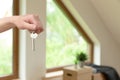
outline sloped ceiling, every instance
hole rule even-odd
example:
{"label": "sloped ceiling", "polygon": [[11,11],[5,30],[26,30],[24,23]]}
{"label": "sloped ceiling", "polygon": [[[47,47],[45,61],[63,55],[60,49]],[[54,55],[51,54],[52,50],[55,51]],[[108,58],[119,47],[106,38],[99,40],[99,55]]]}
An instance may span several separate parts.
{"label": "sloped ceiling", "polygon": [[[109,32],[110,31],[112,35],[111,34],[112,39],[113,37],[115,41],[116,39],[116,42],[120,44],[120,0],[88,0],[86,1],[90,1],[93,5],[95,9],[96,10],[98,15],[100,16],[101,20],[104,24],[106,28],[106,30],[107,28]],[[81,0],[77,0],[74,2],[79,3],[81,2]],[[61,0],[65,3],[66,3],[69,1],[67,0]],[[71,2],[73,1],[75,0],[71,0]]]}
{"label": "sloped ceiling", "polygon": [[101,19],[108,29],[112,34],[111,36],[116,39],[117,43],[118,41],[120,45],[120,0],[90,0],[96,9],[98,13],[101,18]]}

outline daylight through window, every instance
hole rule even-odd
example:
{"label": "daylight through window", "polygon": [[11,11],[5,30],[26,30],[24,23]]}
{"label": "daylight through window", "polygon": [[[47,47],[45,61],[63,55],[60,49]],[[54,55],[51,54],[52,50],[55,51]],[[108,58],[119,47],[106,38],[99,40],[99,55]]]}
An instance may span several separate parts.
{"label": "daylight through window", "polygon": [[[13,50],[12,52],[13,48],[12,50],[13,45],[12,47],[13,42],[12,44],[13,36],[13,31],[12,33],[13,30],[12,29],[5,32],[1,33],[0,34],[0,76],[8,75],[12,74],[12,68],[13,64],[12,62]],[[13,0],[0,0],[0,18],[7,17],[12,15],[12,10]]]}
{"label": "daylight through window", "polygon": [[62,11],[62,10],[58,8],[58,7],[53,0],[47,0],[47,29],[46,27],[47,31],[46,46],[46,64],[47,68],[51,68],[55,67],[68,65],[73,64],[74,64],[75,56],[77,53],[82,51],[88,54],[89,55],[88,51],[89,49],[89,44],[85,41],[83,37],[80,33],[81,32],[77,32],[80,30],[76,30],[76,26],[73,25],[65,15]]}

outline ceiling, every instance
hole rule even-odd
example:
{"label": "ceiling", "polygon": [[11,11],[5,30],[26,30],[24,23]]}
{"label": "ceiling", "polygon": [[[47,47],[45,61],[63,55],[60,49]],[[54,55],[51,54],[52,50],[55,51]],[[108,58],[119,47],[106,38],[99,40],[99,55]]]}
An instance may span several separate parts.
{"label": "ceiling", "polygon": [[[101,20],[104,24],[106,28],[109,32],[111,32],[112,35],[111,36],[115,39],[113,40],[117,40],[115,41],[120,44],[120,0],[87,0],[90,1],[92,3],[97,12],[100,17]],[[68,4],[69,1],[67,0],[62,0],[67,6],[67,4],[69,5],[71,4]],[[78,0],[75,2],[78,3],[83,2]],[[72,7],[69,6],[68,8],[70,8],[71,11]],[[74,0],[71,0],[72,3]]]}
{"label": "ceiling", "polygon": [[99,15],[104,23],[108,29],[112,34],[112,38],[113,36],[116,40],[116,41],[120,43],[120,0],[90,0],[96,9]]}

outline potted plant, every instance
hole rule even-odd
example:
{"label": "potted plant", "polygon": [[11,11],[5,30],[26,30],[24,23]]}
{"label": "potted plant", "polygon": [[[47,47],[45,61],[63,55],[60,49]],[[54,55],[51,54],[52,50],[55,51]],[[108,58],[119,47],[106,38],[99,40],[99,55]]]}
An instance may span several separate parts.
{"label": "potted plant", "polygon": [[76,60],[80,61],[79,62],[80,67],[83,68],[84,66],[85,61],[89,58],[88,57],[86,53],[82,52],[78,53],[76,56]]}
{"label": "potted plant", "polygon": [[74,60],[75,68],[77,68],[78,62],[78,60],[76,59]]}

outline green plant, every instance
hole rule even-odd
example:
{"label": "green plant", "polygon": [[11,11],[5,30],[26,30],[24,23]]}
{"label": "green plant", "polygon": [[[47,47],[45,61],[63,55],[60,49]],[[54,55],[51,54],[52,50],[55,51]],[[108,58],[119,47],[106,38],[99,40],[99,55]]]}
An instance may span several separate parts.
{"label": "green plant", "polygon": [[78,60],[76,58],[74,61],[75,66],[76,65],[78,64]]}
{"label": "green plant", "polygon": [[87,54],[83,52],[81,52],[76,55],[76,59],[81,62],[83,62],[87,60],[88,58]]}

